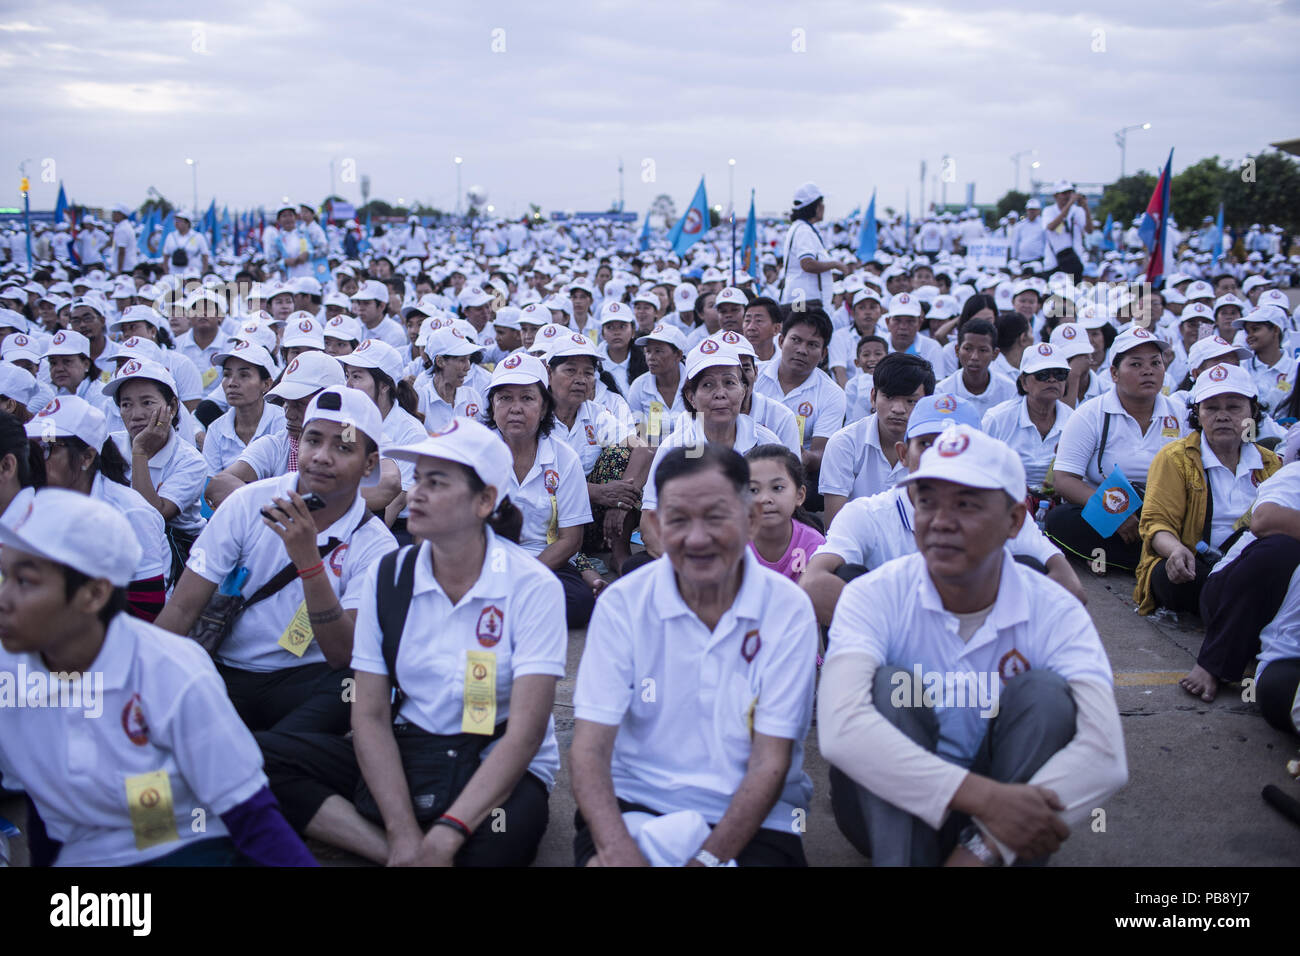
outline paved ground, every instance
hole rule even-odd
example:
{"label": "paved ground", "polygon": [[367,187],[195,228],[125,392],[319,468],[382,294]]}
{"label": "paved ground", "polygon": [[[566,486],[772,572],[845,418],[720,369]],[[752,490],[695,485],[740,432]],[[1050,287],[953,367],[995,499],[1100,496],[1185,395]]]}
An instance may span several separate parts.
{"label": "paved ground", "polygon": [[[1136,616],[1131,599],[1132,578],[1120,574],[1096,579],[1081,562],[1077,567],[1089,596],[1089,607],[1114,667],[1128,753],[1130,784],[1107,803],[1104,833],[1079,825],[1053,862],[1057,865],[1116,866],[1154,865],[1175,866],[1300,865],[1300,830],[1264,803],[1259,791],[1270,782],[1300,799],[1300,785],[1286,774],[1285,761],[1300,755],[1300,742],[1270,728],[1236,688],[1226,688],[1211,705],[1185,695],[1175,682],[1191,665],[1201,637],[1194,618],[1183,627]],[[807,743],[807,765],[816,791],[806,837],[806,853],[813,866],[854,866],[867,864],[838,833],[830,811],[827,766],[817,753],[815,728]],[[570,866],[573,806],[566,766],[551,800],[551,824],[540,851],[538,866]],[[559,684],[555,714],[562,752],[566,752],[572,735],[572,688],[583,645],[583,631],[570,636],[568,677]],[[17,800],[0,800],[0,815],[22,822]],[[20,839],[14,847],[14,864],[26,865],[26,850]],[[338,866],[352,862],[329,852],[327,862]]]}

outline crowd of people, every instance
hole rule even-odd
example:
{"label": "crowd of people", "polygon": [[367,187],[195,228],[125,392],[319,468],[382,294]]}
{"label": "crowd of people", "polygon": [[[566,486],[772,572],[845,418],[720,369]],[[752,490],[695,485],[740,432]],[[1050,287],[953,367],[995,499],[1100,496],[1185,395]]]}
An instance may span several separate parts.
{"label": "crowd of people", "polygon": [[[73,266],[63,223],[0,268],[0,673],[50,674],[42,701],[102,679],[102,718],[0,696],[0,788],[25,795],[31,860],[37,865],[312,865],[304,837],[386,865],[528,865],[537,855],[562,758],[573,780],[576,865],[805,865],[802,836],[812,793],[803,750],[815,716],[838,829],[877,865],[1040,863],[1129,776],[1110,667],[1078,574],[1131,572],[1139,612],[1200,614],[1206,640],[1183,688],[1207,701],[1254,666],[1261,712],[1280,730],[1300,727],[1300,401],[1295,392],[1300,335],[1287,293],[1300,258],[1275,244],[1215,260],[1194,236],[1178,238],[1177,272],[1146,284],[1139,252],[1099,252],[1088,201],[1065,182],[992,229],[975,211],[923,219],[912,236],[888,222],[877,254],[859,262],[851,228],[825,225],[825,196],[812,182],[795,190],[789,223],[766,226],[754,275],[739,269],[719,229],[681,254],[618,223],[486,223],[471,234],[409,221],[359,246],[355,226],[322,225],[311,207],[283,203],[255,245],[213,249],[185,210],[156,254],[143,254],[125,205],[101,240],[83,219]],[[571,629],[585,629],[570,751],[562,756],[552,714]],[[1002,267],[976,265],[967,246],[997,234],[1012,239]]]}

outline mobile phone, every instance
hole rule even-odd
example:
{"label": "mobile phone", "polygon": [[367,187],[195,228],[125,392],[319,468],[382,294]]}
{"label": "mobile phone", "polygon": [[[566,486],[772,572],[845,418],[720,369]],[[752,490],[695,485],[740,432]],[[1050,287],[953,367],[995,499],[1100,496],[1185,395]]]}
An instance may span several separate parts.
{"label": "mobile phone", "polygon": [[[320,497],[314,493],[310,493],[302,497],[310,512],[321,510],[326,506],[326,502]],[[268,520],[273,522],[278,520],[265,508],[260,511],[262,516]]]}

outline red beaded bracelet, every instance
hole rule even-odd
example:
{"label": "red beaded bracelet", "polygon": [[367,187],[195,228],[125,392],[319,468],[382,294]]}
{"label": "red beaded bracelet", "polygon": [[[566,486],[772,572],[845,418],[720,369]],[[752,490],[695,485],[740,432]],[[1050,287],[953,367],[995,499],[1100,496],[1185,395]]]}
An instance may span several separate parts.
{"label": "red beaded bracelet", "polygon": [[469,839],[472,834],[468,826],[462,821],[445,813],[433,823],[436,825],[442,825],[450,827],[461,833],[465,839]]}

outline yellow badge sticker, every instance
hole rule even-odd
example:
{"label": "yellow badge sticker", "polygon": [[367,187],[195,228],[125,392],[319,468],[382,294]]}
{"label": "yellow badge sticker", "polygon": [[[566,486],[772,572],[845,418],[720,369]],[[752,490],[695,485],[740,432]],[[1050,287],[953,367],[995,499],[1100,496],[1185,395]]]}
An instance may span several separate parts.
{"label": "yellow badge sticker", "polygon": [[800,448],[804,445],[805,425],[806,427],[807,416],[801,415],[796,415],[796,419],[798,428],[798,438]]}
{"label": "yellow badge sticker", "polygon": [[558,503],[555,494],[550,494],[550,509],[551,513],[547,529],[546,539],[548,545],[555,543],[558,539]]}
{"label": "yellow badge sticker", "polygon": [[205,389],[210,388],[220,374],[220,370],[215,367],[210,367],[201,374],[202,385]]}
{"label": "yellow badge sticker", "polygon": [[496,698],[496,656],[494,651],[468,651],[464,685],[464,706],[462,720],[462,732],[489,735],[494,732],[497,707]]}
{"label": "yellow badge sticker", "polygon": [[173,797],[168,774],[165,769],[126,778],[125,789],[137,850],[143,850],[180,839],[174,816]]}
{"label": "yellow badge sticker", "polygon": [[304,599],[278,641],[278,645],[298,657],[302,657],[310,645],[313,639],[313,633]]}
{"label": "yellow badge sticker", "polygon": [[647,432],[648,436],[660,436],[662,425],[662,417],[665,409],[664,405],[659,402],[652,402],[649,409]]}

